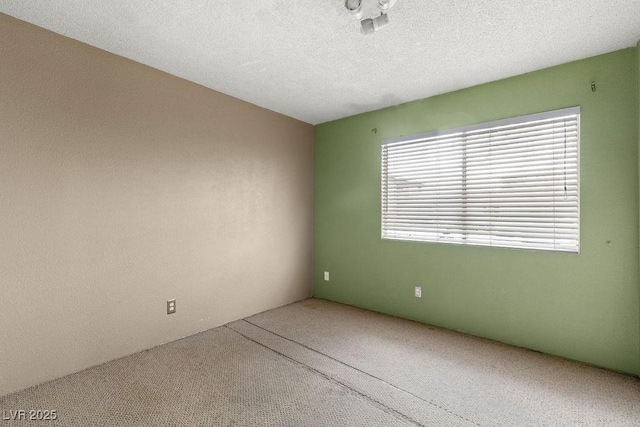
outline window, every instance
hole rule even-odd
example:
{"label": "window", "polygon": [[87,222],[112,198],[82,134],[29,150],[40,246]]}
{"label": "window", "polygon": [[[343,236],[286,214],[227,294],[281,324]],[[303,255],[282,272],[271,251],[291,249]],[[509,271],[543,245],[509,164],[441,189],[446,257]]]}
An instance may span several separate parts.
{"label": "window", "polygon": [[575,252],[579,252],[579,170],[580,108],[566,109],[497,121],[451,130],[390,139],[382,141],[382,239],[388,239]]}

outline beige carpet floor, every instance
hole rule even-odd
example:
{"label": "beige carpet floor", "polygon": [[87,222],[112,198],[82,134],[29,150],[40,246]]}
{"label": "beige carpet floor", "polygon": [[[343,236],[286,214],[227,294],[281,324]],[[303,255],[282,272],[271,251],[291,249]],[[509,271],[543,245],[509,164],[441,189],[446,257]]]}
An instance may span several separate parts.
{"label": "beige carpet floor", "polygon": [[59,416],[55,422],[33,422],[34,425],[83,426],[259,426],[640,426],[640,379],[550,356],[322,300],[310,299],[264,313],[0,398],[0,425],[21,426],[30,422],[3,420],[3,415],[19,409],[56,409]]}

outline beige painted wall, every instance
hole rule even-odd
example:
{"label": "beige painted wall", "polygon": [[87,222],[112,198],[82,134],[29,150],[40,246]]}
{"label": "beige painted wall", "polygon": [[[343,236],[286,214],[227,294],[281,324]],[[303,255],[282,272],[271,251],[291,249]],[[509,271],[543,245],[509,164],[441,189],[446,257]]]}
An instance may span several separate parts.
{"label": "beige painted wall", "polygon": [[[0,395],[170,341],[309,296],[311,291],[313,127],[0,14],[0,277],[2,304],[0,312]],[[166,299],[177,298],[177,314],[166,316]]]}

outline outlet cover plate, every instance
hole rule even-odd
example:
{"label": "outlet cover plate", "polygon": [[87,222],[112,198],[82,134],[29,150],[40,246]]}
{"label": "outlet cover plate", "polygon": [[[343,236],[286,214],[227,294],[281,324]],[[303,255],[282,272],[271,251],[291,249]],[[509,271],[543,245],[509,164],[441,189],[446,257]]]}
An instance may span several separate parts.
{"label": "outlet cover plate", "polygon": [[172,299],[167,301],[167,314],[174,314],[176,311],[176,299]]}
{"label": "outlet cover plate", "polygon": [[414,290],[414,294],[415,298],[421,298],[422,294],[421,286],[415,286]]}

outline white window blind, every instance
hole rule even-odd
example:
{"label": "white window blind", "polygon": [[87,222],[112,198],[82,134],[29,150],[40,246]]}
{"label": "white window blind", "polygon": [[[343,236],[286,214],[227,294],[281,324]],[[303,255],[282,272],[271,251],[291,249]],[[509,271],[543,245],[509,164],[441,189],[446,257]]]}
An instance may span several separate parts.
{"label": "white window blind", "polygon": [[580,108],[576,107],[466,127],[458,129],[384,140],[382,144],[382,238],[391,239],[575,252],[579,252],[579,168]]}

